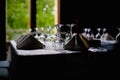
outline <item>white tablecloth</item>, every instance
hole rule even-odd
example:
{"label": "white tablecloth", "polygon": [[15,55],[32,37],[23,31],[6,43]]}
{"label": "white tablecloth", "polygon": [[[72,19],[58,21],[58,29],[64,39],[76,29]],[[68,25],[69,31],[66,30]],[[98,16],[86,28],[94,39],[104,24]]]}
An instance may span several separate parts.
{"label": "white tablecloth", "polygon": [[29,56],[32,55],[30,56],[37,55],[49,55],[62,54],[67,54],[76,53],[80,53],[80,51],[71,51],[62,49],[62,50],[48,49],[42,49],[28,50],[20,50],[16,48],[16,44],[17,45],[15,41],[13,40],[9,43],[11,43],[11,47],[12,45],[15,50],[18,56],[19,55],[25,56]]}

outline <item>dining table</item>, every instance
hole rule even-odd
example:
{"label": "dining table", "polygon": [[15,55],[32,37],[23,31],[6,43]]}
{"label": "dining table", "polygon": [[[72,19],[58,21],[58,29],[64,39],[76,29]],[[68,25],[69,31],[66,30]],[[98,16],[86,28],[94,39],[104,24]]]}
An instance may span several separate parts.
{"label": "dining table", "polygon": [[[104,41],[101,43],[103,48],[106,50],[104,51],[100,50],[93,52],[95,51],[89,50],[85,51],[85,52],[77,50],[78,51],[76,51],[61,49],[47,48],[41,49],[27,50],[17,49],[17,45],[14,39],[10,41],[9,52],[11,55],[10,73],[11,77],[12,80],[21,80],[34,78],[35,79],[48,79],[46,78],[53,79],[63,79],[69,77],[75,76],[79,77],[83,75],[88,75],[92,72],[96,73],[97,72],[103,72],[103,74],[106,73],[110,72],[112,70],[108,70],[112,67],[109,66],[113,65],[114,61],[113,60],[112,54],[110,50],[112,49],[113,45],[116,42],[112,41],[106,42]],[[109,45],[111,46],[108,46]]]}

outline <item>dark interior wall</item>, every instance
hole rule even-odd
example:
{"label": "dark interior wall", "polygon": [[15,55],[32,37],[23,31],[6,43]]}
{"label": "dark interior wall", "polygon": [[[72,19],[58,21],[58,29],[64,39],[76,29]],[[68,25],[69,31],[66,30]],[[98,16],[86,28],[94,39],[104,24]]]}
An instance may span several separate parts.
{"label": "dark interior wall", "polygon": [[111,28],[115,29],[116,27],[120,27],[120,7],[119,2],[111,1],[97,1],[91,2],[93,1],[77,0],[61,0],[61,23],[65,24],[68,23],[76,23],[76,18],[78,18],[78,22],[79,28],[86,27],[92,27],[90,28],[97,27],[107,27],[108,29]]}
{"label": "dark interior wall", "polygon": [[69,0],[69,3],[68,0],[61,0],[61,14],[60,12],[61,18],[61,23],[65,24],[63,23],[67,24],[65,23],[75,23],[75,15],[76,17],[75,13],[75,9],[73,8],[75,8],[75,4],[73,4],[75,3],[71,4],[71,0]]}
{"label": "dark interior wall", "polygon": [[100,1],[96,1],[96,2],[78,0],[61,0],[61,23],[65,23],[66,22],[71,23],[72,21],[72,23],[76,20],[74,20],[76,17],[76,15],[79,19],[79,24],[95,24],[99,25],[97,24],[102,25],[103,23],[103,25],[107,24],[105,25],[119,25],[120,23],[120,10],[119,12],[120,7],[119,3],[114,1],[115,2],[111,1],[112,2],[108,1],[110,2]]}
{"label": "dark interior wall", "polygon": [[5,25],[5,19],[6,15],[4,14],[6,14],[5,7],[5,0],[0,0],[0,60],[2,60],[6,58],[6,52],[5,54],[6,51],[6,47],[5,46],[6,42],[5,44],[6,38],[5,39],[6,32],[5,31],[5,27],[6,23]]}

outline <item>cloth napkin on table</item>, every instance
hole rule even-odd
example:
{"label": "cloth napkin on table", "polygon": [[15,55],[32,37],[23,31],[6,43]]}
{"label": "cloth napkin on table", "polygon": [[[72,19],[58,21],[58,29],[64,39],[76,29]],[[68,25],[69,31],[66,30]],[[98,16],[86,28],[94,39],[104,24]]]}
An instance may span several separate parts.
{"label": "cloth napkin on table", "polygon": [[27,35],[22,35],[16,40],[17,46],[15,46],[19,49],[26,50],[41,49],[45,48],[45,45],[39,41],[35,38],[33,38],[35,37],[30,34],[25,34]]}
{"label": "cloth napkin on table", "polygon": [[105,33],[105,34],[101,36],[101,40],[114,40],[114,39],[109,33]]}
{"label": "cloth napkin on table", "polygon": [[89,43],[87,39],[83,36],[80,34],[74,34],[71,39],[67,42],[66,43],[64,46],[64,49],[69,50],[79,50],[77,51],[85,50],[89,48]]}

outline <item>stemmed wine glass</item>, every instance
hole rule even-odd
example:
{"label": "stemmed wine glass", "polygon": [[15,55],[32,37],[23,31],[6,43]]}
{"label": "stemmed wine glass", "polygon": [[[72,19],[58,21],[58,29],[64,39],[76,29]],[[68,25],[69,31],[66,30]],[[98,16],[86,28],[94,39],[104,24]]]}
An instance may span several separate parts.
{"label": "stemmed wine glass", "polygon": [[61,36],[61,26],[62,28],[63,24],[56,24],[55,26],[57,30],[57,34],[55,35],[59,38],[58,39],[59,44],[56,46],[60,48],[58,49],[62,49],[63,47],[62,43],[63,45],[63,38]]}
{"label": "stemmed wine glass", "polygon": [[43,30],[44,32],[44,27],[41,27],[41,35],[39,36],[40,40],[44,41],[45,43],[45,38],[44,34]]}
{"label": "stemmed wine glass", "polygon": [[70,38],[72,38],[72,28],[76,25],[74,24],[67,24],[68,27],[70,27]]}
{"label": "stemmed wine glass", "polygon": [[48,35],[50,35],[51,26],[49,26],[47,27]]}
{"label": "stemmed wine glass", "polygon": [[84,31],[82,34],[83,36],[87,38],[87,31],[88,29],[87,28],[83,28],[83,32]]}
{"label": "stemmed wine glass", "polygon": [[101,40],[105,40],[106,28],[103,28],[102,30],[103,32],[101,36]]}
{"label": "stemmed wine glass", "polygon": [[62,24],[56,24],[55,26],[57,30],[57,36],[60,40],[61,36],[60,37],[61,34],[61,27],[64,25]]}
{"label": "stemmed wine glass", "polygon": [[41,27],[41,33],[43,33],[44,29],[44,27]]}
{"label": "stemmed wine glass", "polygon": [[91,29],[89,27],[87,30],[87,36],[86,34],[87,38],[88,40],[90,36],[90,33]]}
{"label": "stemmed wine glass", "polygon": [[116,36],[116,40],[119,40],[120,38],[120,28],[117,28],[119,31],[117,35]]}
{"label": "stemmed wine glass", "polygon": [[61,28],[63,25],[64,24],[56,24],[55,26],[57,30],[57,32],[60,32]]}
{"label": "stemmed wine glass", "polygon": [[99,39],[100,37],[100,32],[101,28],[97,28],[97,32],[99,33],[96,34],[96,38]]}
{"label": "stemmed wine glass", "polygon": [[46,39],[47,42],[51,41],[51,35],[50,30],[51,32],[51,26],[47,26],[47,30]]}

